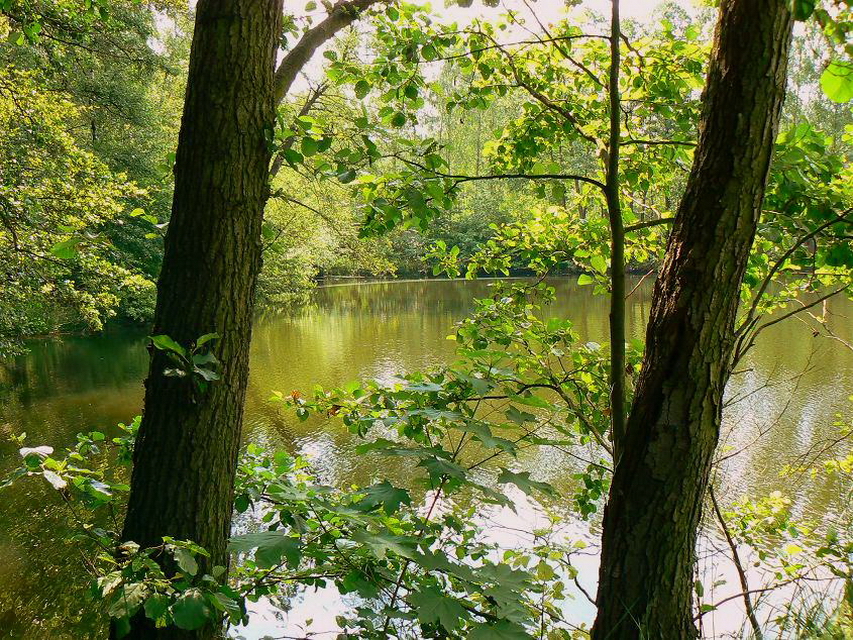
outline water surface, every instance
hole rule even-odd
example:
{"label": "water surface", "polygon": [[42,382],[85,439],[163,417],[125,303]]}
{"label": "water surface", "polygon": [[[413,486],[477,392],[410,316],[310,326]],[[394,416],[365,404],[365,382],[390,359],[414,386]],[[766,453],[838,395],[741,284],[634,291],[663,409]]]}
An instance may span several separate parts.
{"label": "water surface", "polygon": [[[352,455],[352,437],[338,421],[301,422],[267,402],[272,391],[310,390],[314,384],[335,385],[357,378],[389,379],[401,372],[434,367],[453,361],[454,343],[446,339],[455,322],[471,310],[474,297],[488,295],[488,281],[413,281],[331,286],[319,290],[312,305],[294,312],[258,318],[254,331],[244,439],[311,456],[323,480],[333,483],[367,482],[378,476],[376,460]],[[830,485],[794,485],[778,473],[796,454],[834,435],[836,414],[850,417],[853,386],[853,354],[834,341],[813,335],[808,325],[790,320],[767,331],[729,387],[723,450],[732,453],[749,446],[722,465],[719,492],[728,502],[742,495],[757,496],[774,490],[795,491],[797,512],[827,518],[848,501]],[[140,411],[147,360],[144,332],[116,331],[105,335],[33,342],[27,355],[0,364],[0,475],[17,463],[17,447],[8,437],[26,431],[29,445],[49,444],[57,448],[73,444],[76,433],[128,421]],[[93,638],[91,608],[81,596],[89,582],[76,552],[66,539],[70,526],[54,495],[39,483],[28,482],[0,494],[0,638],[40,639]],[[559,299],[549,313],[570,318],[583,340],[606,341],[608,301],[577,285],[573,279],[554,280]],[[568,493],[578,462],[558,452],[539,450],[522,456],[521,465]],[[641,339],[650,304],[651,284],[644,282],[628,300],[628,333]],[[826,307],[831,328],[844,340],[853,341],[853,304],[839,298]],[[276,615],[267,611],[257,625],[244,634],[256,638],[277,627]],[[409,470],[392,461],[382,465],[381,474],[405,483]],[[308,617],[333,613],[310,604],[293,614]],[[596,575],[593,557],[583,578],[591,589]],[[591,607],[578,599],[577,616],[591,616]]]}

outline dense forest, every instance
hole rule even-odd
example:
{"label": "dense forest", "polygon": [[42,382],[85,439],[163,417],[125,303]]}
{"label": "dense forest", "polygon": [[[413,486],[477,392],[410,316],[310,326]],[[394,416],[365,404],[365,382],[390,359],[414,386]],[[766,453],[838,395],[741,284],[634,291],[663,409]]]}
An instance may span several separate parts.
{"label": "dense forest", "polygon": [[[853,638],[853,109],[853,5],[850,0],[622,0],[460,0],[440,6],[391,0],[197,0],[0,0],[0,243],[5,255],[0,290],[0,516],[9,529],[0,540],[0,634],[4,638],[416,638],[525,639]],[[72,392],[85,376],[80,346],[97,359],[88,395]]]}

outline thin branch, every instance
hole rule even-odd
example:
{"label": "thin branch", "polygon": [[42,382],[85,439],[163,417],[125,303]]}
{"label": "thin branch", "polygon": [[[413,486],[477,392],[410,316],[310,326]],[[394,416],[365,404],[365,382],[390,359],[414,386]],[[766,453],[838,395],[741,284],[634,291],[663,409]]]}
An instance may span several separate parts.
{"label": "thin branch", "polygon": [[650,269],[647,273],[643,275],[637,283],[632,289],[625,297],[627,299],[634,293],[637,291],[637,290],[649,276],[656,272],[656,269]]}
{"label": "thin branch", "polygon": [[728,545],[731,552],[731,558],[736,569],[742,589],[742,594],[746,613],[752,627],[755,640],[762,640],[763,636],[750,595],[749,586],[746,573],[744,569],[738,552],[736,543],[732,537],[716,498],[713,486],[709,485],[709,494],[715,515],[726,539]]}
{"label": "thin branch", "polygon": [[680,146],[695,147],[697,143],[690,141],[668,140],[657,140],[635,139],[625,139],[620,142],[621,146],[634,145],[639,145],[654,146],[665,145]]}
{"label": "thin branch", "polygon": [[737,334],[747,331],[753,323],[754,316],[761,299],[776,274],[795,251],[804,244],[832,225],[843,221],[853,212],[853,208],[850,208],[823,224],[819,226],[811,232],[801,237],[790,247],[782,255],[774,264],[763,281],[753,300],[752,304],[748,312],[741,325],[737,330]]}
{"label": "thin branch", "polygon": [[425,171],[429,171],[438,177],[453,180],[458,184],[471,181],[476,181],[500,179],[516,179],[537,180],[541,179],[556,180],[577,180],[595,186],[603,191],[606,187],[603,183],[595,179],[580,175],[549,173],[543,174],[509,173],[477,176],[473,175],[451,174],[428,168],[424,165],[416,161],[398,155],[394,155],[390,157],[396,158],[407,164],[417,167]]}
{"label": "thin branch", "polygon": [[[436,58],[427,62],[449,61],[464,58],[470,58],[473,54],[502,48],[503,47],[526,46],[530,45],[554,43],[562,41],[570,41],[578,39],[607,39],[607,36],[596,34],[579,34],[570,36],[561,36],[546,38],[539,38],[535,40],[521,40],[503,44],[495,44],[468,50],[461,53]],[[473,33],[480,35],[480,31],[474,31]],[[460,33],[469,33],[464,31]]]}
{"label": "thin branch", "polygon": [[667,217],[649,221],[642,222],[626,226],[624,229],[625,232],[631,232],[647,228],[673,223],[675,219],[674,217]]}
{"label": "thin branch", "polygon": [[[293,145],[295,141],[295,136],[290,136],[281,146],[276,154],[270,169],[270,179],[274,178],[279,172],[285,161],[285,154]],[[299,112],[297,118],[308,114],[320,98],[327,90],[329,84],[324,82],[312,90]]]}
{"label": "thin branch", "polygon": [[732,369],[754,345],[757,337],[762,331],[791,317],[808,310],[822,303],[826,300],[847,290],[850,285],[845,285],[820,297],[808,304],[804,304],[798,300],[793,301],[802,305],[802,306],[784,314],[757,327],[750,335],[749,340],[744,348],[740,349],[741,340],[740,342],[730,365]]}

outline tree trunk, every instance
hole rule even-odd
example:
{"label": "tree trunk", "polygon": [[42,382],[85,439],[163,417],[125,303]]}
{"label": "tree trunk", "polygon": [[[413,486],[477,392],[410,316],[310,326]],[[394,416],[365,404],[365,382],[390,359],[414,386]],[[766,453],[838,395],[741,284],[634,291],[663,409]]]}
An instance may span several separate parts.
{"label": "tree trunk", "polygon": [[655,286],[644,361],[628,422],[622,454],[616,466],[604,521],[597,618],[591,636],[596,640],[655,638],[687,639],[696,636],[692,598],[697,532],[714,450],[718,440],[723,393],[728,377],[739,291],[758,220],[784,93],[792,19],[785,0],[722,0],[705,94],[699,142],[684,198],[678,210],[663,266]]}
{"label": "tree trunk", "polygon": [[[153,351],[146,386],[143,417],[134,453],[131,489],[122,538],[146,547],[160,544],[163,536],[193,540],[211,552],[211,561],[201,563],[201,572],[226,563],[226,544],[230,529],[233,485],[240,439],[256,281],[261,264],[261,226],[268,189],[270,147],[267,138],[274,124],[274,65],[281,22],[282,0],[199,0],[186,95],[177,152],[173,206],[158,289],[153,335],[166,334],[185,347],[204,334],[216,331],[221,337],[212,348],[220,363],[220,378],[200,393],[190,379],[164,376],[164,370],[173,366],[162,351]],[[156,630],[145,624],[136,624],[130,638],[208,638],[218,634],[213,625],[199,632]]]}
{"label": "tree trunk", "polygon": [[610,391],[611,433],[614,461],[619,459],[626,426],[626,397],[625,294],[625,233],[622,215],[619,177],[621,122],[621,100],[619,88],[620,50],[621,27],[620,23],[619,0],[611,0],[610,66],[608,83],[609,105],[609,132],[607,154],[605,193],[611,240],[610,273],[611,283],[609,320],[610,354]]}

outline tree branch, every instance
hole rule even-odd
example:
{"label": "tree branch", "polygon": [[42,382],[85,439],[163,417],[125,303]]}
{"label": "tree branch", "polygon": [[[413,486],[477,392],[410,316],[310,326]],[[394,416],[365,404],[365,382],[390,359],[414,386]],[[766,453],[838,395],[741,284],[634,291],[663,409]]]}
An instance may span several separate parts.
{"label": "tree branch", "polygon": [[286,54],[276,70],[274,80],[274,94],[276,103],[280,103],[284,99],[297,75],[318,49],[340,31],[355,22],[363,11],[384,0],[343,0],[335,4],[324,20],[304,33],[298,42]]}
{"label": "tree branch", "polygon": [[738,335],[746,331],[753,324],[754,316],[761,299],[773,278],[776,274],[795,251],[804,244],[816,236],[831,225],[844,221],[853,212],[853,208],[844,211],[834,218],[819,226],[811,232],[801,237],[787,250],[782,255],[774,264],[763,281],[742,324],[738,330]]}
{"label": "tree branch", "polygon": [[475,181],[499,179],[522,179],[533,180],[542,179],[565,180],[577,180],[595,186],[603,191],[606,187],[603,183],[595,179],[584,176],[571,174],[557,174],[553,173],[539,174],[514,173],[496,174],[478,176],[474,175],[452,174],[442,172],[428,168],[424,165],[413,160],[408,159],[398,155],[387,156],[393,157],[405,163],[419,168],[432,173],[438,177],[453,180],[458,184],[471,181]]}
{"label": "tree branch", "polygon": [[[295,140],[295,136],[290,136],[282,145],[276,154],[270,170],[270,179],[274,178],[283,166],[285,159],[284,153],[291,148]],[[328,84],[323,82],[311,92],[299,112],[298,117],[307,115],[311,110],[319,99],[325,92],[328,88]]]}
{"label": "tree branch", "polygon": [[692,147],[696,147],[696,142],[689,141],[669,140],[658,140],[636,139],[625,139],[620,142],[621,146],[634,145],[645,145],[649,146],[662,145],[685,146]]}
{"label": "tree branch", "polygon": [[731,552],[731,556],[737,572],[742,589],[742,594],[746,613],[752,627],[755,640],[762,640],[763,637],[760,624],[757,618],[753,604],[750,595],[749,586],[746,573],[744,569],[738,552],[736,543],[731,534],[718,504],[713,487],[709,485],[709,495],[714,511]]}
{"label": "tree branch", "polygon": [[655,220],[648,221],[626,226],[624,230],[626,233],[656,226],[673,223],[675,219],[674,217],[668,217],[666,218],[662,218]]}

